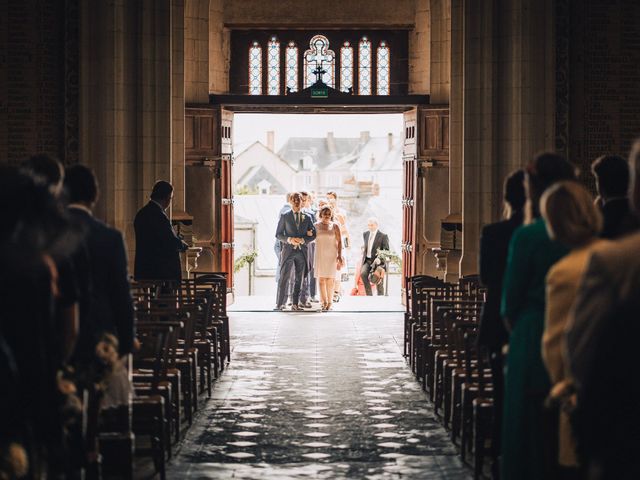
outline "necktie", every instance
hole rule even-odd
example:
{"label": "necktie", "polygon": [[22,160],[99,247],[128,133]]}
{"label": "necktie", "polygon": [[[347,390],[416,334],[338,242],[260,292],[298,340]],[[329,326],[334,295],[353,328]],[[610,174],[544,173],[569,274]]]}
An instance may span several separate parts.
{"label": "necktie", "polygon": [[296,212],[296,226],[299,227],[300,221],[300,213],[298,212]]}

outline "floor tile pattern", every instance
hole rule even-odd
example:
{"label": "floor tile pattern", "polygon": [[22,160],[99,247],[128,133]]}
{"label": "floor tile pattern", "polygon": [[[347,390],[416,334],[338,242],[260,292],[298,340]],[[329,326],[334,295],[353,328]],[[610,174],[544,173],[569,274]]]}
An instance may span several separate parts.
{"label": "floor tile pattern", "polygon": [[398,313],[274,313],[233,313],[231,319],[233,352],[231,365],[215,386],[213,399],[209,401],[169,467],[168,478],[309,479],[470,479],[469,469],[461,464],[445,432],[434,419],[432,410],[404,362],[398,344],[402,331],[402,316]]}

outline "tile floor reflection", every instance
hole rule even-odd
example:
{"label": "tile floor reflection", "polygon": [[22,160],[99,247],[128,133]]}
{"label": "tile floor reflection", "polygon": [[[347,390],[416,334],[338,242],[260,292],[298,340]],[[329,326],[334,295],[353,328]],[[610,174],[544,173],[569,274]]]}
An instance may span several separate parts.
{"label": "tile floor reflection", "polygon": [[231,321],[233,353],[231,365],[215,386],[213,399],[209,401],[169,466],[168,478],[209,479],[336,479],[345,478],[388,479],[471,479],[470,470],[462,465],[445,432],[433,417],[432,410],[401,356],[402,313],[274,313],[232,313]]}

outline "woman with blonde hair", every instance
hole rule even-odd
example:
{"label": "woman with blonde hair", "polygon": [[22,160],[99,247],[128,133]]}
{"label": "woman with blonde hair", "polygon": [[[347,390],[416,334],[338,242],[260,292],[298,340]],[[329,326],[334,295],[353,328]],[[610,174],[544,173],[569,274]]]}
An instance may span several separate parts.
{"label": "woman with blonde hair", "polygon": [[320,298],[322,306],[322,311],[327,311],[331,309],[333,301],[334,285],[337,270],[342,267],[342,243],[339,225],[333,220],[333,211],[331,207],[327,205],[322,207],[319,212],[319,220],[315,225],[317,234],[316,239],[316,245],[314,263],[315,276],[318,280],[320,292]]}
{"label": "woman with blonde hair", "polygon": [[542,341],[542,356],[552,384],[550,398],[556,402],[563,404],[565,408],[560,411],[559,420],[559,440],[558,463],[569,472],[578,468],[574,439],[566,410],[571,407],[571,380],[568,376],[568,365],[564,352],[565,336],[571,309],[576,297],[582,276],[593,251],[609,243],[598,238],[603,226],[602,215],[593,202],[592,196],[582,185],[572,181],[563,181],[554,185],[543,194],[540,204],[542,215],[546,222],[546,227],[550,238],[568,247],[571,251],[549,270],[546,279],[546,301],[545,324]]}

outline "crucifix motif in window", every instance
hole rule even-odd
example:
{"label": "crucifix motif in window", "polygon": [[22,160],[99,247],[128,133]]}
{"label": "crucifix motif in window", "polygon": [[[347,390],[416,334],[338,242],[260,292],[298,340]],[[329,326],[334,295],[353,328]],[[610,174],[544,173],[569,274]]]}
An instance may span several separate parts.
{"label": "crucifix motif in window", "polygon": [[322,81],[330,87],[335,88],[335,55],[333,51],[329,49],[329,41],[324,35],[315,35],[310,42],[310,48],[305,51],[304,58],[304,89],[314,84],[317,80],[315,71],[318,69],[325,70],[322,74]]}

